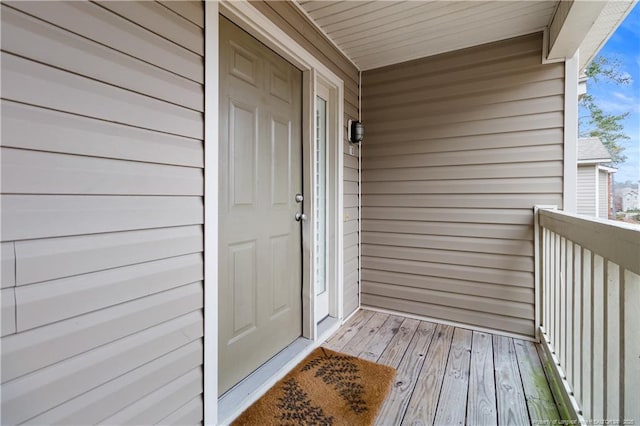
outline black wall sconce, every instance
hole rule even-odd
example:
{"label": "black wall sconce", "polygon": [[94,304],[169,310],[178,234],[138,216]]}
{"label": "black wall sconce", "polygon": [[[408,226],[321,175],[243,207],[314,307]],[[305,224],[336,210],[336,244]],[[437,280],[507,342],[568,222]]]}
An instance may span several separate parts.
{"label": "black wall sconce", "polygon": [[363,124],[359,121],[349,120],[348,126],[349,130],[349,142],[356,144],[360,143],[363,139],[364,133],[364,128]]}

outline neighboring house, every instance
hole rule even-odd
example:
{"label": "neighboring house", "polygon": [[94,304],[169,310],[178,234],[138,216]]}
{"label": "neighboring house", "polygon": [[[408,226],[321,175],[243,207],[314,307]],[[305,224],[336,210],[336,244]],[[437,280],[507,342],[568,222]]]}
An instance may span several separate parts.
{"label": "neighboring house", "polygon": [[[638,419],[638,308],[624,303],[640,298],[638,230],[576,216],[578,76],[634,5],[629,1],[457,2],[252,2],[239,0],[205,2],[2,2],[2,216],[1,221],[2,377],[1,424],[211,424],[227,422],[362,306],[481,331],[538,341],[553,362],[547,363],[573,419]],[[366,128],[362,149],[348,141],[347,122],[360,119]],[[516,348],[495,346],[496,362],[509,375]],[[471,350],[459,349],[460,359],[471,356]],[[533,387],[540,377],[523,377]]]}
{"label": "neighboring house", "polygon": [[612,209],[612,185],[613,175],[617,169],[607,166],[612,161],[609,152],[597,137],[578,139],[577,186],[577,213],[600,218],[610,218]]}
{"label": "neighboring house", "polygon": [[624,192],[622,198],[622,211],[626,212],[627,211],[640,209],[640,200],[638,195],[638,191],[630,189]]}

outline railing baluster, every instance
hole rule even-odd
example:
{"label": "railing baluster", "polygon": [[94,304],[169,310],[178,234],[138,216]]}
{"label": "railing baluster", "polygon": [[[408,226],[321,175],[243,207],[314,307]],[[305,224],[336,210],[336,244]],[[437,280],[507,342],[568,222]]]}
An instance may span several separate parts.
{"label": "railing baluster", "polygon": [[554,367],[562,380],[561,398],[572,407],[570,411],[573,418],[585,422],[623,423],[640,421],[640,297],[640,231],[631,225],[600,221],[556,211],[539,209],[537,221],[540,225],[537,258],[540,275],[539,290],[541,295],[538,301],[544,304],[539,308],[545,348],[553,353],[558,365]]}
{"label": "railing baluster", "polygon": [[582,374],[583,388],[583,413],[586,418],[592,418],[593,412],[593,400],[592,396],[593,382],[593,348],[592,344],[593,328],[593,302],[592,281],[593,273],[592,269],[593,259],[592,251],[583,249],[583,264],[582,273],[583,285],[582,289],[583,301],[583,327],[582,342],[583,364]]}
{"label": "railing baluster", "polygon": [[606,341],[604,322],[604,301],[605,297],[604,288],[604,277],[605,273],[604,264],[604,260],[600,255],[595,255],[593,259],[593,300],[593,349],[593,419],[604,419],[605,411],[604,413],[605,395],[605,368],[604,364],[605,358],[604,346]]}
{"label": "railing baluster", "polygon": [[620,419],[620,394],[619,390],[620,370],[620,297],[619,285],[620,269],[618,265],[610,261],[606,261],[607,275],[607,280],[605,284],[606,303],[605,308],[606,322],[606,330],[605,334],[606,338],[605,346],[606,354],[606,363],[605,368],[606,394],[605,419]]}
{"label": "railing baluster", "polygon": [[621,368],[620,392],[624,395],[623,408],[624,419],[635,420],[636,424],[640,422],[640,405],[638,401],[640,393],[640,300],[640,275],[639,275],[625,269],[621,286],[621,307],[624,320],[621,335],[622,344],[621,349],[623,360],[620,364]]}
{"label": "railing baluster", "polygon": [[582,404],[582,371],[583,355],[581,346],[582,342],[583,325],[582,320],[582,267],[583,251],[582,247],[576,244],[574,247],[574,259],[573,312],[573,352],[574,356],[573,373],[573,388],[576,400]]}
{"label": "railing baluster", "polygon": [[564,364],[568,382],[573,384],[573,332],[574,328],[573,319],[573,307],[574,295],[573,291],[574,285],[573,276],[574,250],[573,243],[569,240],[567,240],[566,251],[566,268],[565,295],[565,310],[564,314],[565,320],[564,347],[565,357],[564,355],[565,364]]}

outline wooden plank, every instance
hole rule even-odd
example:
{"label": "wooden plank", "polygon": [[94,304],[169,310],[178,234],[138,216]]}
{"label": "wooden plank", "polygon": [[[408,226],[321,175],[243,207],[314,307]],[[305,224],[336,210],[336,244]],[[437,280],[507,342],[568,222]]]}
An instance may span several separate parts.
{"label": "wooden plank", "polygon": [[202,308],[202,283],[198,282],[127,302],[108,308],[65,320],[46,325],[24,332],[3,338],[2,381],[5,382],[64,360],[141,331],[152,326]]}
{"label": "wooden plank", "polygon": [[389,315],[383,325],[379,328],[377,332],[370,340],[366,348],[357,355],[360,358],[376,362],[385,350],[388,345],[398,332],[400,327],[404,320],[403,317],[393,315]]}
{"label": "wooden plank", "polygon": [[374,314],[374,312],[369,310],[361,310],[348,320],[348,322],[342,325],[336,333],[328,339],[323,345],[329,349],[339,351],[364,327]]}
{"label": "wooden plank", "polygon": [[438,407],[434,424],[459,425],[465,424],[465,412],[462,408],[467,402],[467,396],[469,384],[470,364],[472,337],[472,331],[460,328],[456,328],[453,337],[450,350],[445,374],[440,394]]}
{"label": "wooden plank", "polygon": [[495,366],[496,389],[499,424],[518,425],[529,425],[530,423],[528,411],[521,378],[513,342],[513,339],[501,336],[493,335],[494,362]]}
{"label": "wooden plank", "polygon": [[546,422],[560,421],[560,415],[550,389],[534,343],[520,340],[514,339],[515,350],[531,422],[534,424],[540,424]]}
{"label": "wooden plank", "polygon": [[2,195],[3,211],[3,238],[7,240],[18,240],[87,234],[177,226],[203,224],[202,197],[125,196],[95,196],[33,195],[29,196],[17,195]]}
{"label": "wooden plank", "polygon": [[402,420],[405,414],[414,388],[418,380],[421,369],[424,363],[425,357],[436,328],[435,324],[431,323],[421,322],[404,356],[397,369],[396,378],[390,392],[381,408],[375,423],[379,425],[399,424]]}
{"label": "wooden plank", "polygon": [[167,70],[202,84],[204,80],[204,68],[202,64],[202,58],[198,55],[188,51],[172,42],[150,32],[134,23],[116,15],[94,4],[81,2],[61,3],[35,2],[25,2],[13,1],[4,3],[15,9],[19,10],[86,38]]}
{"label": "wooden plank", "polygon": [[203,139],[204,130],[202,113],[188,109],[126,90],[40,64],[3,52],[2,57],[4,82],[3,98],[6,99],[99,119],[197,139]]}
{"label": "wooden plank", "polygon": [[[55,26],[7,7],[2,7],[2,22],[3,30],[12,35],[3,42],[3,50],[12,53],[113,85],[200,111],[204,110],[204,99],[202,85],[137,59],[118,51],[84,38]],[[127,2],[126,7],[131,8],[133,4]]]}
{"label": "wooden plank", "polygon": [[0,300],[1,304],[0,309],[0,320],[1,328],[0,333],[3,338],[3,356],[2,360],[3,364],[3,371],[2,378],[4,382],[4,368],[5,370],[4,361],[4,336],[6,336],[17,332],[16,321],[16,311],[15,292],[15,288],[11,287],[0,290]]}
{"label": "wooden plank", "polygon": [[498,424],[498,419],[496,402],[493,355],[492,338],[490,334],[478,332],[473,332],[472,349],[470,365],[470,375],[467,408],[466,424],[471,425],[487,425]]}
{"label": "wooden plank", "polygon": [[26,424],[36,425],[49,424],[75,424],[98,423],[107,417],[115,414],[137,400],[192,370],[203,363],[203,345],[202,340],[198,339],[174,351],[168,353],[146,364],[89,391],[29,420]]}
{"label": "wooden plank", "polygon": [[3,385],[3,397],[2,404],[3,422],[10,424],[17,424],[82,394],[154,359],[202,337],[202,312],[196,311],[103,346],[94,351],[90,351],[74,357],[69,362],[56,364],[7,383]]}
{"label": "wooden plank", "polygon": [[15,260],[14,243],[12,242],[0,243],[0,263],[1,261],[0,270],[1,275],[0,278],[0,288],[5,288],[15,286],[16,273]]}
{"label": "wooden plank", "polygon": [[110,233],[20,241],[16,243],[18,285],[27,284],[145,262],[199,252],[203,250],[203,235],[201,226],[161,228],[121,233]]}
{"label": "wooden plank", "polygon": [[377,362],[383,364],[398,368],[398,367],[420,324],[420,321],[414,319],[406,318],[402,323],[398,331],[380,356]]}
{"label": "wooden plank", "polygon": [[366,324],[366,325],[359,330],[349,341],[349,342],[342,347],[341,352],[356,356],[362,352],[365,352],[374,337],[389,317],[389,315],[381,312],[376,312]]}
{"label": "wooden plank", "polygon": [[28,194],[118,195],[153,195],[202,196],[204,192],[202,170],[198,168],[164,165],[70,155],[1,147],[2,162],[3,193]]}
{"label": "wooden plank", "polygon": [[403,423],[408,425],[415,424],[433,424],[435,417],[445,372],[448,357],[455,328],[450,326],[442,325],[437,325],[431,344],[426,354],[424,364],[419,374],[419,378],[407,407]]}
{"label": "wooden plank", "polygon": [[17,322],[19,332],[121,303],[203,280],[203,263],[202,254],[198,253],[149,262],[50,281],[16,288]]}

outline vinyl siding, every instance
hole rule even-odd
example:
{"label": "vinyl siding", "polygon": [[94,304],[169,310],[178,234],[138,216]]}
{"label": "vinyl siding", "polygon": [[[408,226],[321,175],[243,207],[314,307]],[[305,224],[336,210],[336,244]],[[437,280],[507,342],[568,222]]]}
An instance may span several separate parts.
{"label": "vinyl siding", "polygon": [[358,70],[309,20],[292,2],[284,1],[264,2],[260,1],[250,3],[264,15],[277,25],[299,44],[318,59],[344,81],[344,123],[345,127],[344,156],[344,254],[343,262],[344,286],[343,312],[345,317],[354,311],[359,305],[358,260],[358,230],[359,212],[358,161],[359,151],[358,147],[354,145],[354,155],[349,155],[346,127],[348,119],[358,119]]}
{"label": "vinyl siding", "polygon": [[594,217],[596,216],[596,170],[594,165],[585,165],[581,166],[578,166],[577,179],[577,213]]}
{"label": "vinyl siding", "polygon": [[599,175],[598,180],[598,217],[601,218],[608,219],[608,196],[609,192],[608,187],[608,172],[600,170],[598,172]]}
{"label": "vinyl siding", "polygon": [[538,204],[562,206],[564,64],[540,65],[542,36],[536,34],[363,72],[363,118],[367,136],[363,152],[362,189],[362,304],[528,336],[534,336],[534,286],[533,207]]}
{"label": "vinyl siding", "polygon": [[202,422],[203,250],[203,62],[204,36],[202,3],[146,2],[2,2],[2,20],[2,424],[178,423],[195,424]]}

